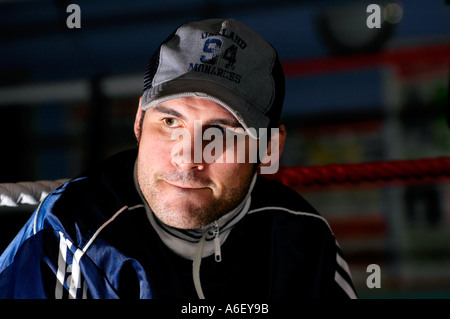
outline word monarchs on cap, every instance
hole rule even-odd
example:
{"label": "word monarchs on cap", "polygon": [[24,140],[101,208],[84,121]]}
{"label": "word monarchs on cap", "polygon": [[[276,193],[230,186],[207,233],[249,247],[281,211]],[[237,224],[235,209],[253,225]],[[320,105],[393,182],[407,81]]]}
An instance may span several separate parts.
{"label": "word monarchs on cap", "polygon": [[219,76],[220,77],[236,83],[240,83],[241,77],[239,74],[214,66],[206,64],[192,63],[190,63],[188,70],[188,72],[192,71],[204,73],[211,75]]}
{"label": "word monarchs on cap", "polygon": [[[209,127],[203,131],[202,120],[194,120],[194,135],[193,139],[189,130],[185,128],[178,128],[174,129],[171,136],[171,140],[179,140],[172,148],[171,153],[172,163],[257,163],[258,159],[261,164],[260,168],[261,174],[274,174],[278,171],[279,165],[279,128],[271,128],[269,136],[267,128],[260,128],[258,134],[255,128],[249,128],[245,130],[242,128],[227,128],[223,129],[216,127]],[[270,151],[268,148],[268,139],[270,137]],[[252,138],[252,136],[259,136],[259,139]]]}

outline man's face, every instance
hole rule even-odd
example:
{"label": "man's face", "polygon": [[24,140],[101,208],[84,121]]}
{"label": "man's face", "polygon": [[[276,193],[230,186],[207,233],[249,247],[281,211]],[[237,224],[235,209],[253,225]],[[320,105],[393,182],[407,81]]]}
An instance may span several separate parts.
{"label": "man's face", "polygon": [[[177,143],[189,143],[194,154],[194,134],[199,134],[198,122],[194,126],[194,121],[201,121],[200,133],[211,127],[223,129],[241,127],[236,119],[224,108],[211,100],[194,97],[187,97],[170,100],[162,103],[147,110],[141,126],[137,125],[142,114],[140,107],[136,118],[135,131],[139,139],[139,150],[137,162],[137,176],[139,185],[144,196],[156,216],[167,225],[182,229],[195,229],[209,224],[237,206],[243,200],[247,193],[255,171],[255,163],[242,163],[222,161],[224,163],[200,161],[194,161],[194,155],[189,154],[192,161],[181,161],[172,155],[172,151]],[[190,133],[191,139],[174,139],[172,135],[176,129],[183,129]]]}

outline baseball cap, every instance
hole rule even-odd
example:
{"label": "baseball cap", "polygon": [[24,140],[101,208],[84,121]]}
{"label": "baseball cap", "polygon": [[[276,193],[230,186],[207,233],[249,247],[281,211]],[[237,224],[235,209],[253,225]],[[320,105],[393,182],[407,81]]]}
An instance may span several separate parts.
{"label": "baseball cap", "polygon": [[228,110],[240,123],[246,129],[255,127],[257,135],[260,128],[277,127],[280,118],[285,92],[285,84],[284,75],[277,51],[257,33],[242,23],[234,19],[209,19],[184,24],[177,28],[159,47],[149,61],[145,75],[141,109],[146,110],[160,103],[176,98],[194,96],[210,99]]}

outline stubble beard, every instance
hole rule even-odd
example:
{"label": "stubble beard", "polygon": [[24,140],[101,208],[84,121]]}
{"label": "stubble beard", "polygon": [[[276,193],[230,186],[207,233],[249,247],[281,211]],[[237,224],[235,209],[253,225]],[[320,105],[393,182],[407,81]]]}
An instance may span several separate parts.
{"label": "stubble beard", "polygon": [[[216,198],[214,195],[215,184],[209,179],[203,179],[198,176],[191,170],[186,173],[176,172],[157,172],[143,163],[138,158],[137,175],[139,186],[143,195],[151,209],[157,218],[166,225],[172,227],[180,229],[197,229],[210,224],[224,215],[240,204],[246,195],[251,181],[251,177],[242,185],[248,185],[243,189],[236,186],[230,186],[220,198]],[[202,204],[196,202],[189,197],[189,193],[181,190],[174,196],[169,199],[162,189],[162,185],[165,181],[186,183],[191,182],[203,185],[209,189],[211,196]]]}

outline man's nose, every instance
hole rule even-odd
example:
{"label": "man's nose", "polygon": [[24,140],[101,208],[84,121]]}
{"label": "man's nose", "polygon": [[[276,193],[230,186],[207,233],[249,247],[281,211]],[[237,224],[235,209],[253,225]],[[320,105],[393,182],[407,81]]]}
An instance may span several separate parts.
{"label": "man's nose", "polygon": [[193,170],[191,169],[203,170],[204,168],[204,164],[202,163],[187,163],[183,161],[178,161],[180,162],[172,162],[179,170],[184,171]]}
{"label": "man's nose", "polygon": [[205,164],[203,157],[203,144],[201,127],[194,127],[194,130],[185,130],[182,135],[181,140],[177,141],[177,142],[172,149],[172,164],[181,170],[187,171],[193,169],[204,170]]}

